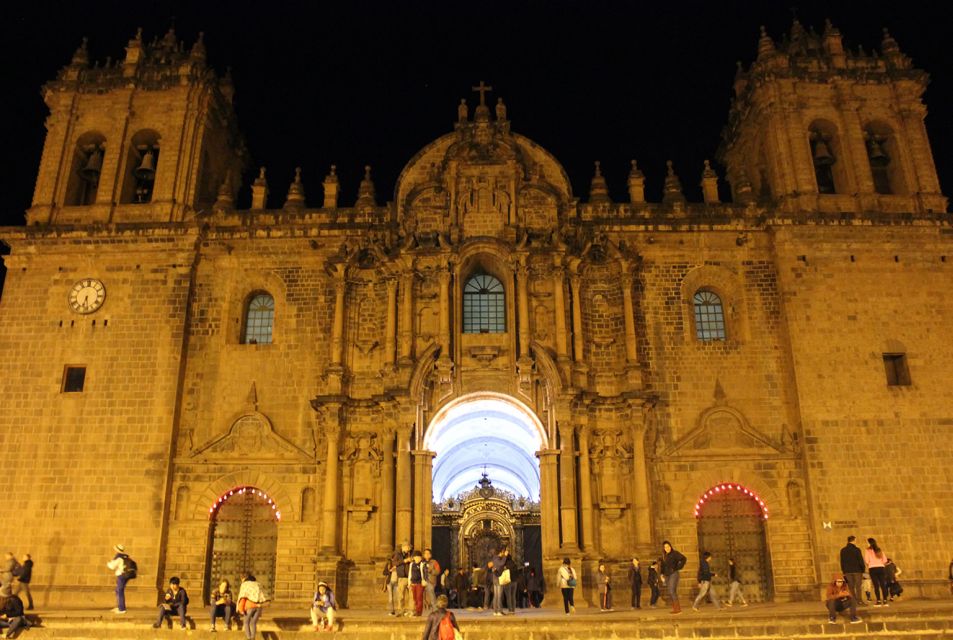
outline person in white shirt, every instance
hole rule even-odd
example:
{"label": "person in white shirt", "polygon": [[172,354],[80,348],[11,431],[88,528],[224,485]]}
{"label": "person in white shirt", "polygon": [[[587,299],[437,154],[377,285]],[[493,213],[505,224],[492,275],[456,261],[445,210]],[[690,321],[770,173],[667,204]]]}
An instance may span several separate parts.
{"label": "person in white shirt", "polygon": [[123,544],[118,544],[113,547],[116,553],[113,559],[106,563],[107,568],[113,571],[116,577],[116,586],[115,590],[117,602],[117,606],[111,612],[118,614],[126,614],[126,607],[124,591],[129,578],[124,575],[125,571],[125,562],[129,557],[125,552]]}
{"label": "person in white shirt", "polygon": [[256,580],[254,576],[244,573],[238,596],[238,612],[245,616],[243,626],[246,638],[252,640],[256,634],[257,623],[261,615],[263,605],[269,601],[261,585]]}

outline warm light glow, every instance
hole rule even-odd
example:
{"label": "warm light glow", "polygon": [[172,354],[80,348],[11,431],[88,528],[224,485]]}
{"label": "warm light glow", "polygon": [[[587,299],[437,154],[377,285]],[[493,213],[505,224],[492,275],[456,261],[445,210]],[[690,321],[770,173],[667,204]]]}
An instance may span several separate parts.
{"label": "warm light glow", "polygon": [[723,491],[738,491],[754,499],[760,507],[763,519],[767,520],[769,516],[769,510],[763,499],[754,492],[740,485],[732,483],[722,483],[705,492],[698,500],[694,506],[693,513],[696,518],[700,517],[701,508],[707,500],[719,494]]}
{"label": "warm light glow", "polygon": [[258,495],[269,504],[274,512],[275,518],[280,521],[282,513],[278,510],[275,501],[265,493],[254,487],[244,486],[234,488],[223,494],[213,503],[209,510],[209,518],[213,519],[219,508],[230,498],[235,495],[243,495],[246,491],[254,495]]}

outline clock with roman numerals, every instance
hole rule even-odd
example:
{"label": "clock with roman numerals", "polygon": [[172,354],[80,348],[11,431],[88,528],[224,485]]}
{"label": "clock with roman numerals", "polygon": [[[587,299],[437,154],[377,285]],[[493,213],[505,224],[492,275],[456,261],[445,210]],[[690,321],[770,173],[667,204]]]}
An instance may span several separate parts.
{"label": "clock with roman numerals", "polygon": [[68,301],[70,307],[74,312],[82,314],[89,314],[98,310],[103,304],[105,299],[106,291],[102,282],[96,279],[90,278],[86,278],[75,283],[69,292]]}

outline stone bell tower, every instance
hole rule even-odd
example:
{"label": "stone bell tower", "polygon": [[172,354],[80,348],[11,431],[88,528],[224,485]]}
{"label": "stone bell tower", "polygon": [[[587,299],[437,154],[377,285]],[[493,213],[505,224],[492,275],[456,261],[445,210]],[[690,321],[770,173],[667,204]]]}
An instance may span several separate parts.
{"label": "stone bell tower", "polygon": [[880,53],[846,49],[839,31],[828,20],[821,34],[806,29],[795,19],[787,37],[777,44],[762,27],[756,60],[747,71],[739,65],[728,126],[724,129],[720,158],[726,166],[735,201],[773,203],[783,212],[881,212],[887,214],[944,212],[947,205],[940,188],[925,125],[926,108],[921,99],[928,82],[927,73],[913,67],[910,58],[902,53],[896,41],[884,30]]}
{"label": "stone bell tower", "polygon": [[232,105],[233,89],[229,75],[220,79],[206,63],[206,51],[201,35],[188,50],[171,29],[163,37],[144,44],[141,30],[129,41],[124,60],[91,65],[85,40],[55,79],[44,86],[43,97],[51,113],[46,121],[47,133],[32,205],[27,214],[27,224],[73,224],[183,220],[211,207],[217,198],[230,202],[237,188],[245,153]]}

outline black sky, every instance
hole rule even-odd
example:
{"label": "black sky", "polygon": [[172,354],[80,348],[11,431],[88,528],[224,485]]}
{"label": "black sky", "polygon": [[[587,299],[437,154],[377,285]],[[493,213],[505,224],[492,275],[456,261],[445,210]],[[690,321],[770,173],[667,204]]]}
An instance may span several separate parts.
{"label": "black sky", "polygon": [[[88,36],[92,59],[121,58],[127,41],[141,25],[148,40],[165,32],[174,16],[177,35],[189,44],[203,30],[211,64],[221,71],[231,65],[236,87],[236,110],[255,166],[267,165],[273,206],[280,206],[296,165],[301,165],[310,204],[320,203],[320,181],[334,162],[342,179],[342,204],[353,203],[364,164],[372,164],[380,202],[392,199],[395,179],[405,163],[425,144],[451,130],[460,97],[476,102],[469,86],[483,79],[505,99],[514,129],[548,148],[565,165],[577,197],[586,197],[593,160],[600,159],[614,199],[624,200],[629,158],[637,158],[648,179],[648,199],[659,198],[665,159],[672,158],[690,199],[699,199],[698,181],[704,158],[713,158],[727,114],[736,59],[749,65],[755,54],[760,23],[777,39],[790,28],[792,2],[498,2],[301,2],[91,2],[25,3],[3,9],[4,98],[0,105],[5,129],[0,224],[20,224],[30,202],[43,141],[45,110],[38,88],[68,62],[82,36]],[[934,78],[926,97],[930,113],[928,124],[942,183],[948,188],[953,180],[953,54],[943,2],[840,3],[796,2],[800,22],[820,28],[829,16],[852,48],[879,46],[882,26],[888,26],[904,51]],[[241,198],[247,203],[249,176],[245,176]]]}

